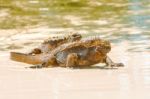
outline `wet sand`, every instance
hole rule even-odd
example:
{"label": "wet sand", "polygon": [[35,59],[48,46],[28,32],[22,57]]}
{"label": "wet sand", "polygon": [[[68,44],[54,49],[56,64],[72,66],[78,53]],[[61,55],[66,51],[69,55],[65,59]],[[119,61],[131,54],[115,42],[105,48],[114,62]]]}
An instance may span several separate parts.
{"label": "wet sand", "polygon": [[[100,69],[96,68],[82,69],[74,69],[58,68],[36,69],[25,69],[30,65],[22,63],[11,61],[9,58],[9,51],[0,51],[0,87],[1,85],[0,92],[0,99],[149,99],[150,97],[149,90],[150,92],[150,69],[149,64],[150,54],[145,52],[135,53],[129,53],[124,49],[129,45],[125,42],[119,45],[113,45],[113,48],[109,55],[114,61],[119,62],[123,62],[126,66],[116,69]],[[99,66],[99,64],[96,65]]]}

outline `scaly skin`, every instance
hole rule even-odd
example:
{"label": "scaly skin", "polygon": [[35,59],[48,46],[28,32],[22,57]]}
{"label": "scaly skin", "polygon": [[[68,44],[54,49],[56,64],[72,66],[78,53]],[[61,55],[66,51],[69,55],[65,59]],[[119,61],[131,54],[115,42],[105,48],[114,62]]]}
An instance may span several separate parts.
{"label": "scaly skin", "polygon": [[[106,63],[107,66],[112,67],[119,67],[124,65],[121,63],[114,63],[107,55],[107,53],[111,50],[111,46],[109,41],[106,41],[99,38],[101,37],[89,37],[84,39],[83,39],[79,41],[68,43],[64,44],[60,46],[48,53],[44,53],[39,55],[26,55],[19,53],[12,52],[11,55],[11,59],[13,60],[22,62],[32,64],[42,64],[40,65],[31,67],[31,68],[42,67],[53,67],[57,66],[66,67],[79,67],[90,66],[99,63]],[[16,58],[16,56],[21,57],[20,59]]]}
{"label": "scaly skin", "polygon": [[76,33],[72,33],[66,36],[54,37],[49,38],[45,40],[44,41],[39,48],[35,48],[30,52],[28,53],[31,55],[39,54],[43,53],[47,53],[47,52],[51,51],[57,47],[65,43],[76,41],[80,40],[82,38],[80,34]]}
{"label": "scaly skin", "polygon": [[30,64],[41,64],[42,63],[42,59],[41,59],[43,55],[42,54],[32,55],[22,53],[14,52],[10,52],[10,56],[11,60],[17,61]]}

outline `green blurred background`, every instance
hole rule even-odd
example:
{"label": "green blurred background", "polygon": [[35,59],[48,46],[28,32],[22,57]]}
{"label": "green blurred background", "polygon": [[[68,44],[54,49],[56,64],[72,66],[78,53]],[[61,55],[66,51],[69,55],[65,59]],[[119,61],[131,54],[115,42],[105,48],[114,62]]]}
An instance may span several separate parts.
{"label": "green blurred background", "polygon": [[[130,1],[132,4],[132,0],[131,1],[127,0],[0,0],[0,14],[1,12],[0,19],[0,28],[3,29],[19,28],[27,26],[32,26],[41,24],[45,24],[51,27],[65,27],[84,28],[85,24],[88,27],[92,28],[92,27],[96,28],[98,25],[92,22],[87,22],[83,23],[79,22],[71,22],[70,18],[74,18],[79,19],[79,18],[84,21],[89,20],[94,21],[92,20],[106,19],[111,21],[112,22],[108,25],[112,25],[115,21],[127,21],[126,16],[128,13],[128,8]],[[146,5],[148,0],[139,1],[145,4],[143,5]],[[70,16],[74,16],[75,17],[70,17]],[[77,21],[79,20],[75,20],[73,21]],[[69,14],[69,19],[68,17]]]}

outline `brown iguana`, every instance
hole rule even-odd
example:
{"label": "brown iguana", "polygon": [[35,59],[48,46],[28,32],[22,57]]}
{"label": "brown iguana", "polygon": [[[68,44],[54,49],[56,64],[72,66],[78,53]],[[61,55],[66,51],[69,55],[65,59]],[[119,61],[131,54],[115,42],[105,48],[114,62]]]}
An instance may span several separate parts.
{"label": "brown iguana", "polygon": [[90,37],[83,39],[79,41],[68,43],[64,44],[60,46],[48,53],[39,54],[35,55],[29,55],[20,53],[12,52],[11,53],[11,59],[17,61],[26,63],[31,64],[40,64],[42,65],[34,66],[31,68],[38,67],[53,67],[57,66],[68,67],[79,67],[90,66],[99,63],[106,63],[106,65],[112,67],[116,67],[123,66],[123,64],[121,63],[114,63],[107,55],[107,53],[111,50],[111,46],[109,41],[103,40],[99,37],[97,37],[93,36],[95,37]]}
{"label": "brown iguana", "polygon": [[33,55],[36,54],[46,53],[50,51],[63,44],[69,42],[77,41],[81,39],[81,37],[82,39],[81,34],[76,33],[72,33],[66,36],[52,37],[49,38],[45,40],[44,41],[39,48],[35,48],[30,52],[28,53],[32,55],[33,53]]}

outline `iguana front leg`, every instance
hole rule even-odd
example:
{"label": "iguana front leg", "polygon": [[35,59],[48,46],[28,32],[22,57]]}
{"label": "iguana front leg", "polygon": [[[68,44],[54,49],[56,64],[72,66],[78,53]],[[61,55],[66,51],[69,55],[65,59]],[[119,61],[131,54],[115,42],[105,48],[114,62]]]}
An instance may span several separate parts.
{"label": "iguana front leg", "polygon": [[46,63],[44,62],[45,63],[34,65],[35,66],[31,66],[28,68],[37,69],[46,67]]}
{"label": "iguana front leg", "polygon": [[67,56],[66,67],[72,68],[76,66],[76,63],[78,59],[78,55],[76,53],[72,53]]}
{"label": "iguana front leg", "polygon": [[107,66],[112,68],[113,67],[123,67],[125,65],[122,63],[114,63],[107,55],[105,62]]}

